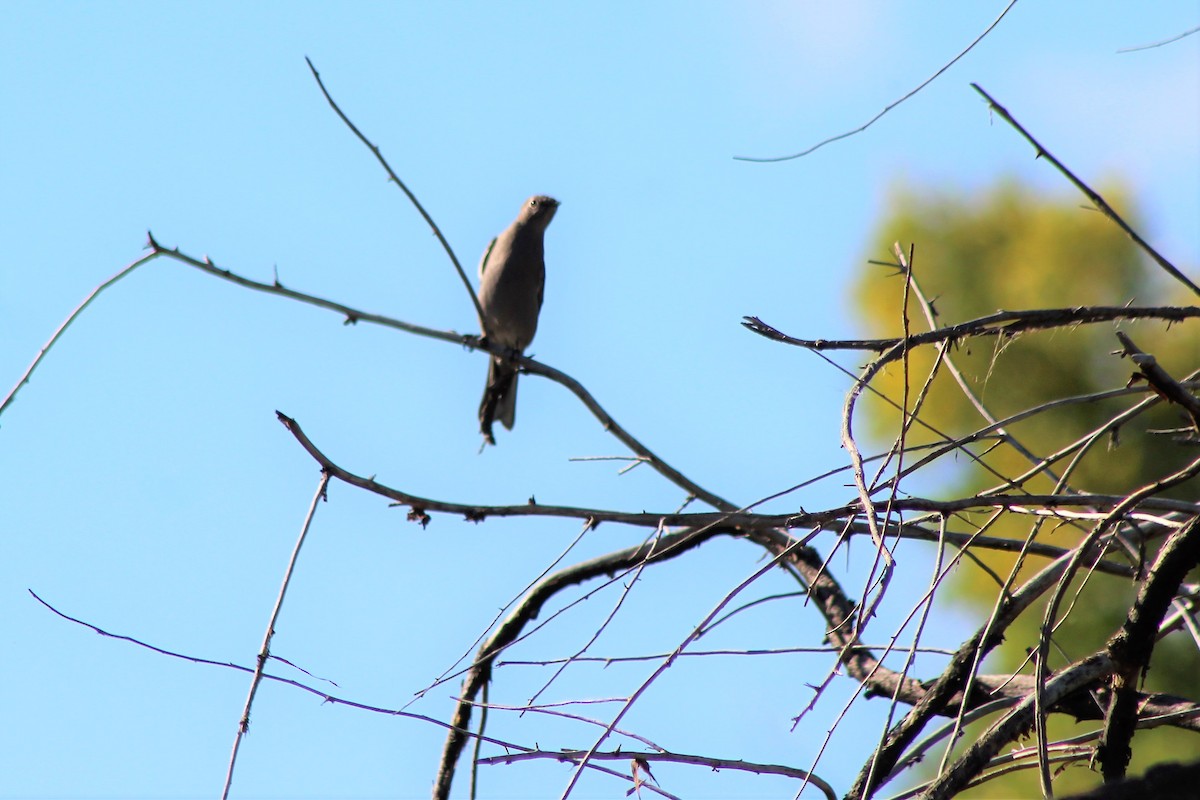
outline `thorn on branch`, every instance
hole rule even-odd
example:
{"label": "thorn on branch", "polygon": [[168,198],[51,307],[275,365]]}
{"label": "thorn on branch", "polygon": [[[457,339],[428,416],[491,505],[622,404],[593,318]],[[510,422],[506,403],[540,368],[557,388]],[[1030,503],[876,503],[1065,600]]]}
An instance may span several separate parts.
{"label": "thorn on branch", "polygon": [[1128,335],[1122,331],[1117,331],[1115,335],[1123,346],[1118,356],[1130,358],[1139,371],[1131,376],[1127,386],[1144,381],[1164,401],[1179,406],[1190,418],[1195,431],[1200,432],[1200,399],[1185,388],[1160,366],[1153,355],[1140,350]]}

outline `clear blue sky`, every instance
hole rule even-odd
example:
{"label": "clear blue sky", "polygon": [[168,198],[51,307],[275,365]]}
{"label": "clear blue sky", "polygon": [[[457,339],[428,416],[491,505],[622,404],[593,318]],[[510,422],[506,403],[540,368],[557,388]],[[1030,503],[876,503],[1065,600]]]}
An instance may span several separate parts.
{"label": "clear blue sky", "polygon": [[[890,185],[982,187],[1011,174],[1066,198],[1070,190],[967,86],[979,81],[1082,177],[1128,181],[1140,205],[1144,234],[1193,275],[1200,260],[1200,35],[1141,53],[1115,51],[1169,37],[1200,23],[1197,2],[1050,4],[1026,0],[982,44],[922,93],[864,132],[798,161],[761,166],[732,158],[789,154],[862,123],[930,75],[989,25],[1004,3],[315,4],[311,3],[0,4],[0,393],[8,389],[67,313],[99,282],[140,255],[147,228],[164,244],[260,278],[431,327],[474,331],[474,311],[428,229],[324,103],[302,59],[311,56],[334,95],[423,201],[469,269],[530,193],[550,193],[564,203],[548,234],[546,305],[532,353],[581,380],[621,423],[697,482],[745,503],[844,462],[835,431],[847,380],[817,359],[748,334],[737,323],[751,313],[800,336],[854,335],[846,294],[848,279],[871,254],[865,244]],[[482,503],[538,502],[666,512],[684,498],[651,471],[569,458],[626,454],[559,385],[524,379],[516,429],[479,456],[475,413],[487,366],[481,353],[365,325],[228,284],[160,259],[105,294],[75,325],[0,421],[0,619],[7,652],[1,663],[0,797],[217,797],[248,683],[245,674],[171,660],[62,622],[31,600],[27,590],[101,627],[196,656],[251,665],[318,472],[273,415],[287,412],[341,465],[420,495]],[[274,652],[339,687],[329,691],[360,702],[397,708],[454,664],[498,612],[579,533],[574,522],[499,520],[476,526],[439,514],[424,531],[377,498],[336,483],[318,514],[278,627]],[[427,797],[443,731],[423,723],[320,705],[311,695],[269,684],[260,691],[234,785],[234,797]],[[830,665],[829,656],[681,660],[622,724],[672,750],[808,767],[851,686],[844,678],[795,733],[789,727]],[[670,652],[712,606],[761,564],[752,547],[723,541],[642,577],[594,655]],[[704,647],[817,646],[823,631],[817,613],[793,599],[766,604],[729,622]],[[685,797],[788,797],[793,783],[663,764],[654,771],[668,790]],[[558,619],[511,655],[529,661],[573,653],[618,599],[611,589]],[[877,700],[852,713],[815,771],[844,791],[884,718]],[[600,698],[626,693],[652,671],[652,663],[570,670],[542,699]],[[483,797],[558,797],[570,772],[560,764],[485,768]],[[594,729],[496,712],[490,733],[554,748],[591,745]],[[550,677],[548,668],[511,666],[497,673],[492,702],[522,704]],[[586,536],[571,561],[640,541],[645,532],[606,525]],[[814,508],[845,502],[849,491],[835,480],[773,506]],[[436,687],[411,710],[447,720],[458,682]],[[619,797],[625,784],[589,775],[574,797]],[[913,549],[900,584],[924,586],[928,559]],[[770,576],[746,597],[793,590],[783,576]],[[955,645],[964,620],[948,618],[944,645]],[[860,572],[838,561],[853,594]]]}

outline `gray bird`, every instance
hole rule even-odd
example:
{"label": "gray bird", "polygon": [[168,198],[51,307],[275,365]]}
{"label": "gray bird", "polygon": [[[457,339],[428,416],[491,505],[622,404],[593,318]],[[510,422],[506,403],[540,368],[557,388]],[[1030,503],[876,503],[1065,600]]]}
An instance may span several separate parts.
{"label": "gray bird", "polygon": [[[478,297],[484,316],[484,333],[490,343],[521,352],[530,344],[536,332],[539,312],[542,305],[545,276],[544,253],[544,234],[560,203],[551,197],[538,195],[528,199],[514,222],[489,245],[482,258],[479,269],[480,282]],[[479,411],[481,430],[488,442],[494,444],[491,429],[493,420],[499,419],[506,429],[512,429],[515,417],[517,369],[508,359],[493,357],[489,369],[488,379]]]}

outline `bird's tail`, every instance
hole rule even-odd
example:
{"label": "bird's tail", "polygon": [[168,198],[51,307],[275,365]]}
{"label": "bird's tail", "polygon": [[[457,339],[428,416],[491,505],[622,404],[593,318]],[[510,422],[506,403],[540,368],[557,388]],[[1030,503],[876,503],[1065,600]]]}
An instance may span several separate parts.
{"label": "bird's tail", "polygon": [[493,358],[490,362],[487,382],[479,410],[481,432],[492,443],[491,429],[493,421],[498,420],[509,430],[513,428],[515,417],[515,405],[518,374],[516,368],[505,360]]}

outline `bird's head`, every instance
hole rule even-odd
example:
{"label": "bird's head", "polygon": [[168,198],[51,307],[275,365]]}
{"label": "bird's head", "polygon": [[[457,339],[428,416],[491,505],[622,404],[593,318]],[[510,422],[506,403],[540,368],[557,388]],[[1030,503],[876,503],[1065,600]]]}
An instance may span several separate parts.
{"label": "bird's head", "polygon": [[558,201],[551,197],[543,195],[535,195],[526,201],[519,218],[523,222],[532,222],[545,229],[552,219],[559,205]]}

